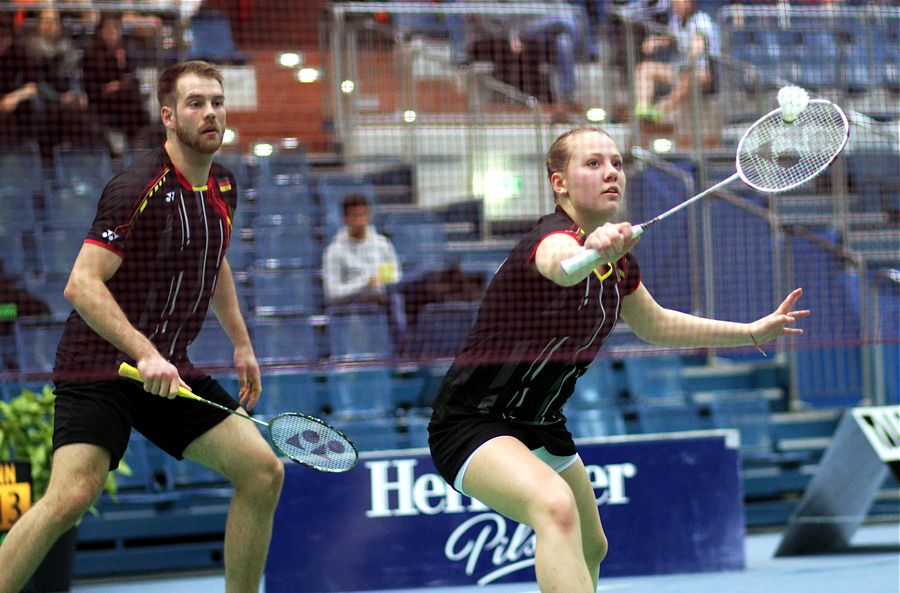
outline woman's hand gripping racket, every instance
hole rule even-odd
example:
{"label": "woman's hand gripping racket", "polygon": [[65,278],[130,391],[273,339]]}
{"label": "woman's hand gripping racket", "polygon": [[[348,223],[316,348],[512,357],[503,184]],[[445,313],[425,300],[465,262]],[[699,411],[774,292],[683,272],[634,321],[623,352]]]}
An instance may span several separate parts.
{"label": "woman's hand gripping racket", "polygon": [[[292,412],[279,414],[267,422],[251,417],[201,397],[182,387],[179,391],[179,396],[201,402],[255,423],[266,428],[271,441],[279,452],[293,461],[320,471],[329,472],[346,472],[353,468],[358,460],[358,452],[351,440],[344,434],[320,419],[300,413]],[[132,365],[123,362],[119,368],[119,375],[143,383],[139,370]]]}
{"label": "woman's hand gripping racket", "polygon": [[[809,102],[792,120],[778,108],[759,118],[743,135],[737,149],[735,174],[652,219],[633,227],[633,238],[637,238],[649,227],[691,204],[739,179],[756,190],[766,193],[781,193],[808,182],[824,171],[842,151],[849,137],[849,122],[840,107],[826,100],[816,99]],[[593,268],[602,257],[595,250],[586,249],[560,263],[567,275],[589,265]]]}

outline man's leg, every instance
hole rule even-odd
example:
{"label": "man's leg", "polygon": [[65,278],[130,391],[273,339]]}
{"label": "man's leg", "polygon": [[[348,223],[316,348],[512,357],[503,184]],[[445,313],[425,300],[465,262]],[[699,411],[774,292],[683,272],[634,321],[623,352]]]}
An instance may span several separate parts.
{"label": "man's leg", "polygon": [[43,497],[15,523],[0,549],[0,593],[18,593],[32,575],[56,540],[77,522],[101,493],[109,469],[110,455],[106,449],[90,444],[71,444],[59,448],[54,455],[51,475],[47,490]]}
{"label": "man's leg", "polygon": [[225,545],[226,592],[231,593],[258,593],[270,542],[274,514],[284,477],[283,465],[254,424],[231,415],[222,422],[192,442],[184,452],[184,456],[221,473],[235,485],[235,492],[231,505],[226,526]]}

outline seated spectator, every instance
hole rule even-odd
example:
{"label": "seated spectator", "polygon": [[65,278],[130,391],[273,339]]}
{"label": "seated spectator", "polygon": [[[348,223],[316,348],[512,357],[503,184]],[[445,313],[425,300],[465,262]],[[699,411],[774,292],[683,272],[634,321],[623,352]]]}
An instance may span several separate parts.
{"label": "seated spectator", "polygon": [[[644,41],[640,49],[644,58],[638,65],[635,77],[635,92],[637,99],[635,115],[659,123],[670,120],[673,112],[690,96],[693,84],[692,77],[696,77],[697,89],[706,94],[714,89],[715,78],[711,56],[718,54],[718,34],[708,14],[697,10],[695,0],[672,0],[668,35],[651,34]],[[672,89],[657,103],[656,97],[662,86],[667,86]]]}
{"label": "seated spectator", "polygon": [[368,203],[364,196],[354,194],[346,197],[342,205],[345,226],[327,247],[323,257],[323,275],[325,299],[328,304],[354,303],[373,303],[386,304],[388,300],[385,286],[398,282],[401,274],[395,250],[390,240],[377,232],[370,222],[370,211]]}
{"label": "seated spectator", "polygon": [[[579,113],[580,109],[575,100],[576,88],[575,67],[577,58],[586,53],[587,37],[583,27],[583,19],[577,19],[572,9],[578,8],[566,0],[550,0],[544,4],[559,7],[559,12],[552,14],[517,14],[501,13],[490,15],[481,14],[473,16],[470,49],[473,59],[490,59],[496,66],[496,77],[545,102],[554,102],[558,104],[562,113]],[[548,61],[553,64],[557,73],[558,83],[556,89],[552,89],[538,67]],[[511,8],[515,7],[515,2],[507,1]]]}
{"label": "seated spectator", "polygon": [[133,141],[138,131],[149,123],[149,115],[144,105],[134,67],[126,54],[122,38],[121,22],[118,15],[111,13],[104,13],[97,26],[93,41],[84,59],[83,70],[84,87],[92,107],[110,129],[123,132],[129,141]]}
{"label": "seated spectator", "polygon": [[37,74],[38,92],[43,108],[43,125],[38,137],[42,156],[48,162],[52,157],[53,146],[64,143],[76,146],[106,145],[105,137],[98,118],[88,110],[88,99],[78,85],[81,75],[79,53],[72,42],[63,32],[59,14],[56,9],[45,9],[40,12],[36,32],[25,41],[26,52]]}
{"label": "seated spectator", "polygon": [[38,89],[34,74],[28,66],[28,60],[24,50],[16,39],[16,32],[12,13],[0,13],[0,144],[19,145],[24,141],[33,137],[34,133],[33,122],[33,101]]}

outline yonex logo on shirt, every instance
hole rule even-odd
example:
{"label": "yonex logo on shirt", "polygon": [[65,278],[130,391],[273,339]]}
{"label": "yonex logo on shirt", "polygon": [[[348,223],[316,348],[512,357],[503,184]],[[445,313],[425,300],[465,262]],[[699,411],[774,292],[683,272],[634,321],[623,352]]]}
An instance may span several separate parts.
{"label": "yonex logo on shirt", "polygon": [[102,233],[102,237],[110,241],[114,241],[118,239],[120,236],[119,234],[112,230],[107,230]]}

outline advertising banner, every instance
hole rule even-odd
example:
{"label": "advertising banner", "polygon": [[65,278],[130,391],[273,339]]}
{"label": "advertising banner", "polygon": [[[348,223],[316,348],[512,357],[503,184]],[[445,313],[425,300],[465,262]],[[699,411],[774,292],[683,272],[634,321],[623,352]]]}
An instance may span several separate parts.
{"label": "advertising banner", "polygon": [[[436,472],[426,449],[364,453],[357,468],[345,474],[323,474],[290,463],[276,518],[266,575],[266,593],[291,593],[372,590],[534,581],[534,534],[530,528],[507,519],[476,501],[453,490]],[[603,438],[579,441],[579,451],[593,484],[610,551],[600,570],[603,576],[616,576],[734,570],[744,568],[744,517],[736,431],[713,431]]]}

